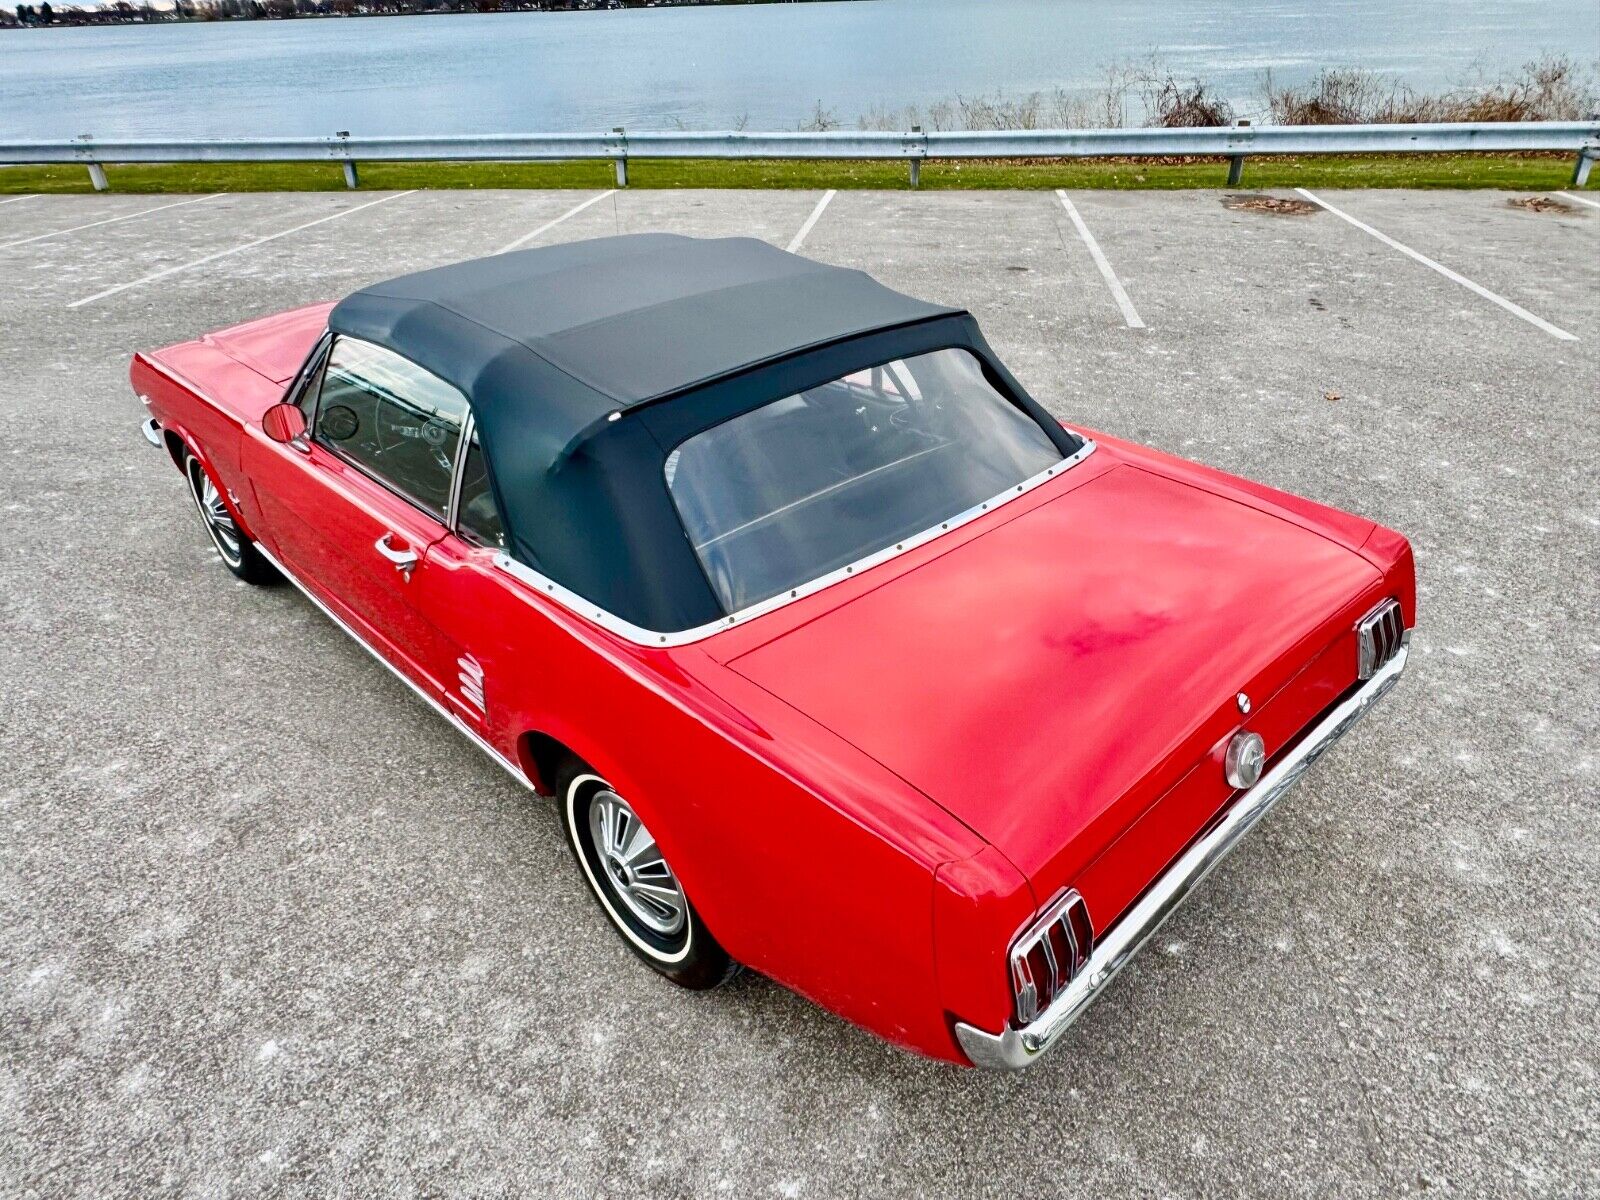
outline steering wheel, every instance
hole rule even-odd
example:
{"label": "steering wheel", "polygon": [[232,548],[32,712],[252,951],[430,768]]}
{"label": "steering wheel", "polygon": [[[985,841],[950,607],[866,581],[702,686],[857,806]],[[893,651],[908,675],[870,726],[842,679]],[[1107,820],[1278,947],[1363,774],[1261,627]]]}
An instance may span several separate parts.
{"label": "steering wheel", "polygon": [[435,416],[423,419],[420,425],[414,425],[396,418],[380,396],[372,396],[375,454],[381,455],[402,449],[409,443],[420,441],[427,449],[434,462],[447,473],[453,470],[454,462],[445,449],[455,428]]}

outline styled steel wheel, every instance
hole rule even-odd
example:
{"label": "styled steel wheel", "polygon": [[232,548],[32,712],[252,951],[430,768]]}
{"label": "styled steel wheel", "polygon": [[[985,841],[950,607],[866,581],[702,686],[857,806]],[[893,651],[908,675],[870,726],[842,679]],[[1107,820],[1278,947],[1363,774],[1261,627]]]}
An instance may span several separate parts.
{"label": "styled steel wheel", "polygon": [[681,887],[649,831],[628,803],[607,787],[601,787],[592,797],[589,807],[590,838],[602,865],[605,884],[635,919],[663,938],[674,938],[686,929],[686,903]]}
{"label": "styled steel wheel", "polygon": [[192,497],[209,534],[224,562],[236,571],[243,561],[243,547],[242,536],[219,491],[198,459],[189,454],[186,465],[186,472]]}
{"label": "styled steel wheel", "polygon": [[257,550],[251,540],[238,525],[214,480],[199,459],[193,453],[185,453],[183,461],[183,469],[190,493],[211,540],[225,567],[238,578],[253,584],[273,583],[278,573]]}
{"label": "styled steel wheel", "polygon": [[682,883],[636,808],[601,776],[574,762],[560,773],[557,782],[564,822],[573,852],[602,910],[630,948],[653,969],[680,985],[697,990],[717,986],[739,970],[701,921]]}

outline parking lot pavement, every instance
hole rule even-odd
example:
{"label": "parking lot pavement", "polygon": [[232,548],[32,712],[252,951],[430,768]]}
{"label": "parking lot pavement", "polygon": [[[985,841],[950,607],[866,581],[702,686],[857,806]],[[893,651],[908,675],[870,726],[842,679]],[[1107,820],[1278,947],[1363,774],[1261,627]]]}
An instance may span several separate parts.
{"label": "parking lot pavement", "polygon": [[[169,463],[140,440],[125,371],[129,352],[538,234],[536,243],[651,229],[791,241],[821,199],[816,192],[646,192],[229,195],[120,221],[158,197],[42,197],[9,207],[0,242],[63,231],[1,252],[6,429],[0,539],[0,1195],[308,1194],[1309,1196],[1595,1194],[1599,1187],[1600,827],[1595,820],[1599,671],[1600,211],[1527,212],[1500,193],[1317,193],[1388,242],[1312,205],[1303,215],[1228,206],[1218,193],[1080,193],[1016,193],[838,193],[807,233],[804,252],[973,311],[1023,382],[1066,421],[1135,439],[1380,519],[1414,538],[1422,588],[1415,656],[1404,685],[1231,858],[1042,1064],[1017,1077],[966,1073],[901,1055],[769,982],[748,978],[710,996],[683,995],[641,970],[607,930],[570,864],[555,815],[457,737],[289,588],[248,589],[218,568]],[[1391,246],[1396,241],[1577,337],[1565,342]],[[1107,268],[1146,327],[1130,327]]]}

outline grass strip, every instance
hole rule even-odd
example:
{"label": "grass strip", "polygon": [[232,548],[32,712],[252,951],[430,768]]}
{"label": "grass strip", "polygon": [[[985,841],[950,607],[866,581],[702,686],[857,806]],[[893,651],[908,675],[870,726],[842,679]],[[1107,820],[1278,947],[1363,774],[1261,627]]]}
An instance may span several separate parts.
{"label": "grass strip", "polygon": [[[1369,156],[1258,156],[1245,161],[1243,188],[1480,188],[1540,191],[1569,188],[1573,156],[1546,154],[1420,154]],[[1226,187],[1227,160],[928,160],[921,169],[923,190],[992,189],[1178,189]],[[629,185],[636,188],[872,189],[907,190],[911,186],[905,161],[636,159],[629,161]],[[595,189],[613,186],[612,165],[601,160],[544,163],[448,162],[358,164],[361,189]],[[327,163],[107,164],[111,191],[125,193],[336,191],[345,187],[340,165]],[[0,166],[0,193],[79,193],[93,190],[83,165]],[[1600,170],[1589,187],[1600,189]]]}

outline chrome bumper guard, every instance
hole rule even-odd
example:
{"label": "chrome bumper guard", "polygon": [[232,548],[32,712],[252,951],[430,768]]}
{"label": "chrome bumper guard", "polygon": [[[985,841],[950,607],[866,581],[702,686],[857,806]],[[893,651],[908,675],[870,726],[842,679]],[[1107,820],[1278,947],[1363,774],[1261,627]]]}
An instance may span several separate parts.
{"label": "chrome bumper guard", "polygon": [[153,418],[147,418],[141,424],[141,431],[146,441],[158,448],[162,446],[163,440],[160,431],[160,424]]}
{"label": "chrome bumper guard", "polygon": [[1089,958],[1054,1001],[1035,1020],[1020,1028],[1007,1027],[997,1035],[958,1021],[954,1027],[958,1041],[974,1067],[1015,1070],[1032,1064],[1055,1042],[1215,866],[1223,859],[1305,772],[1392,688],[1405,668],[1411,633],[1407,630],[1398,651],[1361,688],[1330,711],[1248,791],[1239,796],[1223,819],[1179,857],[1112,928],[1099,937]]}

